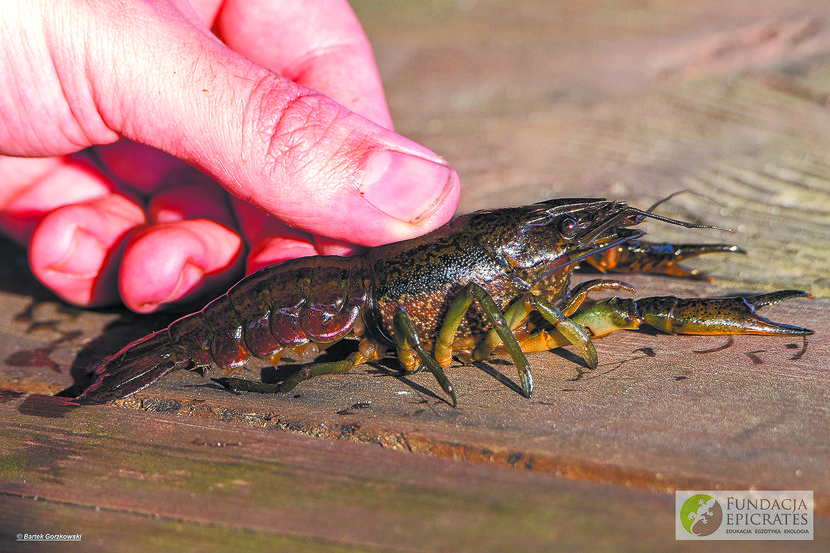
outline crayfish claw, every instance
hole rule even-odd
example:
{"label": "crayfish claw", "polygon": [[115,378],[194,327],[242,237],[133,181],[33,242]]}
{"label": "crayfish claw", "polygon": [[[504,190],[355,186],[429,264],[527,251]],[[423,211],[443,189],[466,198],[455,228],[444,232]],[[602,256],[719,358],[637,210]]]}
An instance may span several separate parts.
{"label": "crayfish claw", "polygon": [[677,245],[649,242],[638,240],[631,240],[625,243],[593,255],[586,258],[586,262],[601,272],[638,273],[660,274],[690,279],[711,281],[711,278],[696,269],[691,269],[680,264],[681,261],[709,253],[731,253],[746,254],[746,251],[738,246],[729,244],[693,244]]}
{"label": "crayfish claw", "polygon": [[795,290],[785,290],[759,296],[714,298],[686,298],[682,299],[671,296],[644,298],[636,301],[637,316],[639,320],[665,332],[680,334],[720,335],[735,334],[745,334],[791,336],[803,336],[813,334],[812,330],[791,325],[774,322],[756,313],[754,309],[796,297],[810,297],[807,293]]}
{"label": "crayfish claw", "polygon": [[812,330],[769,320],[754,311],[758,308],[796,297],[811,297],[808,293],[796,290],[784,290],[776,292],[747,297],[705,298],[680,298],[673,296],[658,296],[642,298],[637,300],[614,298],[602,301],[577,314],[573,319],[588,329],[595,338],[619,330],[634,330],[645,324],[667,333],[678,334],[725,335],[754,334],[758,335],[803,336],[813,334]]}
{"label": "crayfish claw", "polygon": [[812,330],[773,321],[756,313],[754,309],[794,297],[805,297],[805,293],[792,293],[798,291],[784,291],[753,297],[744,297],[679,300],[671,318],[671,332],[686,334],[747,334],[793,336],[814,334]]}

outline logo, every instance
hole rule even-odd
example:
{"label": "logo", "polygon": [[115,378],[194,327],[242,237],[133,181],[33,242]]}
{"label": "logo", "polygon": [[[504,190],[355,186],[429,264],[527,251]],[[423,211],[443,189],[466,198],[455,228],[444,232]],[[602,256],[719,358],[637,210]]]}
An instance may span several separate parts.
{"label": "logo", "polygon": [[756,491],[740,490],[732,491],[714,490],[676,491],[676,540],[813,540],[813,492],[800,490],[792,491]]}
{"label": "logo", "polygon": [[694,536],[707,536],[713,534],[721,525],[723,518],[723,512],[721,506],[715,498],[705,494],[697,494],[688,498],[683,504],[680,510],[680,518],[684,529]]}

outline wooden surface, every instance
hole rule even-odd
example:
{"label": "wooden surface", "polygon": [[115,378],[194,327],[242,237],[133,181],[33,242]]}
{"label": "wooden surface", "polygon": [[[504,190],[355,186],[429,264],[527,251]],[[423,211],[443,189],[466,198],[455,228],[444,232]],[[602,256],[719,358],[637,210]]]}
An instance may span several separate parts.
{"label": "wooden surface", "polygon": [[808,289],[816,299],[791,301],[764,311],[771,318],[817,330],[810,339],[677,337],[623,332],[598,342],[600,368],[582,374],[571,350],[531,355],[537,390],[530,402],[517,394],[515,368],[499,357],[473,367],[452,367],[448,373],[459,391],[459,408],[451,409],[428,373],[402,378],[384,365],[362,366],[351,374],[317,379],[284,396],[230,395],[196,373],[176,374],[115,406],[73,409],[47,397],[81,380],[85,367],[139,336],[166,325],[172,315],[141,317],[118,311],[87,312],[59,304],[27,275],[25,253],[0,242],[0,387],[6,390],[0,397],[0,549],[31,547],[14,542],[16,533],[83,533],[80,550],[145,550],[426,551],[683,550],[695,545],[673,541],[673,489],[813,489],[817,503],[816,540],[808,543],[715,543],[713,550],[826,550],[830,541],[830,340],[830,7],[813,1],[722,1],[627,3],[466,1],[404,4],[363,0],[353,4],[373,42],[398,130],[433,148],[455,164],[464,185],[461,210],[520,204],[558,196],[600,196],[626,199],[643,208],[679,188],[692,191],[661,206],[660,213],[732,228],[734,232],[692,231],[651,222],[646,229],[661,240],[735,242],[749,251],[748,256],[712,256],[694,263],[717,277],[711,284],[638,276],[627,278],[641,294],[715,295],[786,288]]}

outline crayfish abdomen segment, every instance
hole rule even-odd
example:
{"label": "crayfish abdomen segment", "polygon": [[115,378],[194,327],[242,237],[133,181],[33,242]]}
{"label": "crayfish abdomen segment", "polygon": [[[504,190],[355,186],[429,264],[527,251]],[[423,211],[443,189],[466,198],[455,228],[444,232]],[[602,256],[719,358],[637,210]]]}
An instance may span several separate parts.
{"label": "crayfish abdomen segment", "polygon": [[274,360],[284,348],[295,348],[311,342],[325,344],[337,341],[351,332],[367,300],[368,284],[362,257],[319,256],[293,260],[270,266],[242,280],[229,291],[226,298],[219,298],[207,306],[202,312],[214,335],[211,353],[216,364],[224,368],[232,368],[252,354],[264,359]]}
{"label": "crayfish abdomen segment", "polygon": [[242,326],[244,342],[252,354],[262,359],[273,360],[278,358],[283,349],[283,344],[275,338],[271,331],[272,300],[269,276],[272,271],[272,266],[267,268],[242,280],[230,289],[227,294],[228,301],[238,315],[238,319],[243,322]]}
{"label": "crayfish abdomen segment", "polygon": [[276,363],[284,348],[296,348],[312,342],[325,344],[338,340],[353,331],[358,336],[362,331],[362,325],[356,326],[368,296],[369,288],[363,257],[347,258],[328,256],[298,259],[267,267],[240,281],[225,294],[211,302],[200,311],[175,320],[168,328],[130,344],[115,355],[103,360],[95,370],[97,381],[77,399],[84,403],[97,403],[127,396],[147,386],[171,370],[216,365],[227,371],[242,368],[253,355]]}

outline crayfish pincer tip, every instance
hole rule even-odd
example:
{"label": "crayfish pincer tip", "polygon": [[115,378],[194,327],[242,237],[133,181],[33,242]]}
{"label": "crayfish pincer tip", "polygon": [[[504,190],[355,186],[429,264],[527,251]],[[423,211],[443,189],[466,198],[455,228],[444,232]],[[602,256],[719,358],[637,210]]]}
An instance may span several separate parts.
{"label": "crayfish pincer tip", "polygon": [[809,293],[805,291],[792,289],[786,289],[770,293],[760,294],[754,296],[748,297],[748,301],[756,308],[759,308],[775,304],[789,299],[798,298],[813,299],[813,296]]}

